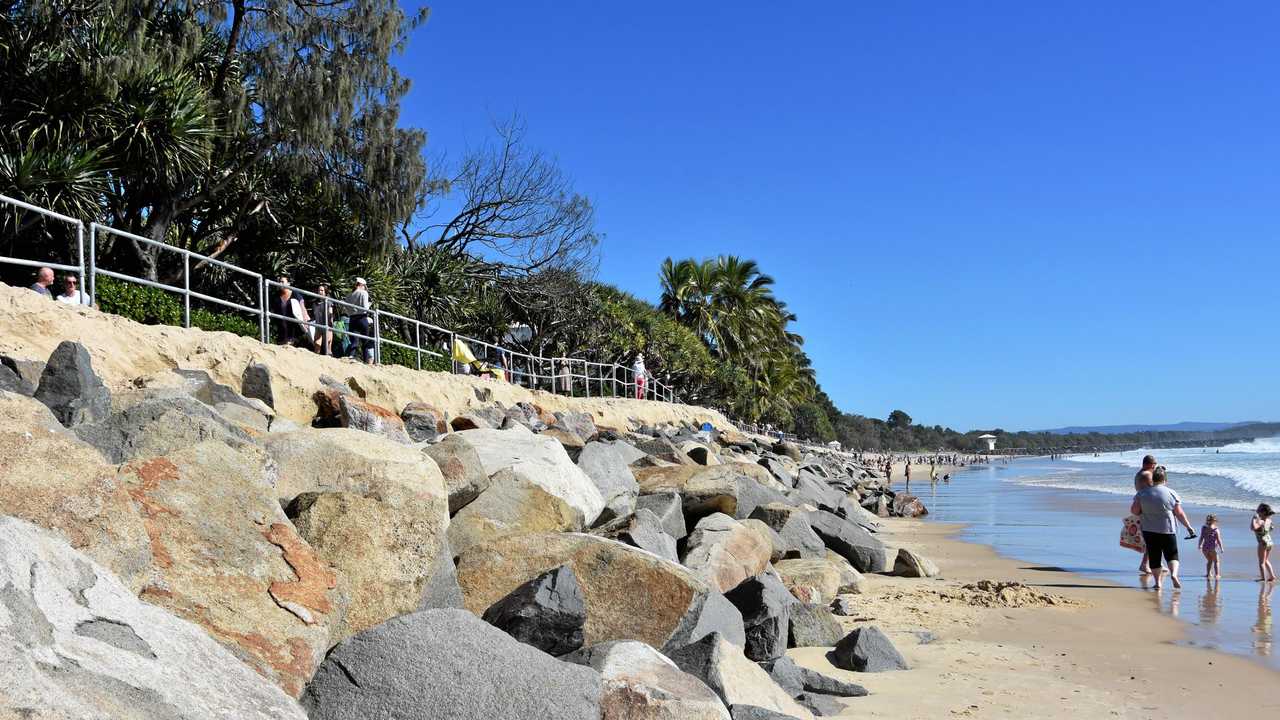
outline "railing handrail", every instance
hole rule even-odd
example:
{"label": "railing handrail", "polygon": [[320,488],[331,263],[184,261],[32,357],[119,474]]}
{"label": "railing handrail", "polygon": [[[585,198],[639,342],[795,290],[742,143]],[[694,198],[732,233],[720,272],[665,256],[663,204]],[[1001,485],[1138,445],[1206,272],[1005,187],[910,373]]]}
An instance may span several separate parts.
{"label": "railing handrail", "polygon": [[[577,380],[588,397],[596,384],[601,396],[635,395],[668,402],[676,402],[675,388],[647,372],[639,379],[633,368],[617,363],[562,356],[549,357],[502,346],[420,320],[377,308],[373,303],[367,309],[334,295],[323,295],[269,279],[262,274],[204,254],[100,223],[90,222],[89,264],[84,263],[83,221],[0,194],[0,202],[70,223],[76,226],[80,265],[73,265],[0,256],[0,263],[73,271],[85,278],[86,290],[91,300],[96,293],[96,277],[100,275],[183,295],[183,326],[191,326],[190,300],[194,298],[258,316],[261,342],[269,342],[271,321],[276,320],[349,336],[372,343],[373,361],[380,363],[383,343],[415,352],[419,369],[422,355],[449,358],[456,372],[460,363],[454,358],[457,340],[470,346],[480,360],[494,354],[510,379],[526,380],[534,390],[549,380],[551,393],[574,393]],[[97,241],[100,232],[171,252],[183,258],[182,287],[97,266]],[[350,316],[368,315],[372,321],[370,332],[364,333],[313,319],[305,320],[275,312],[270,307],[270,292],[281,287],[289,287],[292,293],[328,304],[342,314]],[[258,298],[256,307],[192,290],[192,259],[229,270],[255,280]],[[383,319],[414,328],[412,343],[382,336]],[[422,329],[445,336],[447,344],[444,355],[422,339]],[[333,320],[334,313],[325,313],[325,320]]]}

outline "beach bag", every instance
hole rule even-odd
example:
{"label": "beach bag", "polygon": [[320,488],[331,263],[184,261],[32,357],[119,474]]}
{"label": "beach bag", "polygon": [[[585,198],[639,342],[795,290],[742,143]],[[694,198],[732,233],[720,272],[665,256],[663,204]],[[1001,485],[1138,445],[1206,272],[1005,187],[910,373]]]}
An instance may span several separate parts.
{"label": "beach bag", "polygon": [[1139,516],[1135,515],[1128,515],[1123,522],[1123,526],[1120,538],[1120,545],[1125,548],[1144,553],[1146,552],[1145,542],[1142,535],[1141,520]]}

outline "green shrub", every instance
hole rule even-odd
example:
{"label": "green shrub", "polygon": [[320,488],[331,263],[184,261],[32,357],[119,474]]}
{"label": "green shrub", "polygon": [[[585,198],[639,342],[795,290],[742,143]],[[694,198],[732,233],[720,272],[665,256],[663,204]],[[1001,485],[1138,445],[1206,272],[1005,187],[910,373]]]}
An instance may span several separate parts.
{"label": "green shrub", "polygon": [[[95,300],[103,311],[119,315],[144,324],[181,326],[183,322],[183,305],[179,296],[161,289],[122,281],[110,277],[98,276],[95,290]],[[191,312],[192,326],[209,331],[224,331],[246,337],[259,337],[260,329],[257,321],[232,313],[211,311],[203,308],[193,308]]]}

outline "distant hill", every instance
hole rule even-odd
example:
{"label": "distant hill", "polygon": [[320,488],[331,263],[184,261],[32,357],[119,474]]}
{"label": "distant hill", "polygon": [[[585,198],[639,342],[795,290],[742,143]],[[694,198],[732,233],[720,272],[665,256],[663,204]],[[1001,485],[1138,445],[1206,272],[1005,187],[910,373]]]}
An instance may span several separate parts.
{"label": "distant hill", "polygon": [[1187,421],[1171,424],[1147,424],[1092,426],[1073,426],[1037,431],[1055,434],[1086,434],[1090,433],[1113,434],[1120,434],[1140,432],[1213,432],[1247,425],[1256,424],[1260,421],[1230,422],[1201,422]]}

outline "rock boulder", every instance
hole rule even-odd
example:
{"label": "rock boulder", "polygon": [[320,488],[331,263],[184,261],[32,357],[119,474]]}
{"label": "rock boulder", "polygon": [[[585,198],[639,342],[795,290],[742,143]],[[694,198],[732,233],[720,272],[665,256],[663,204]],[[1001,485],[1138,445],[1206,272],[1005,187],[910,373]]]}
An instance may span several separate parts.
{"label": "rock boulder", "polygon": [[565,663],[514,639],[464,610],[429,610],[396,618],[349,638],[331,650],[301,698],[311,720],[443,720],[527,720],[531,718],[556,718],[562,720],[600,720],[602,688],[601,675],[591,668]]}
{"label": "rock boulder", "polygon": [[195,720],[214,716],[250,720],[305,720],[305,714],[286,694],[241,662],[199,627],[140,599],[107,569],[73,549],[53,533],[12,517],[0,517],[0,608],[0,676],[4,681],[0,699],[0,718],[166,718]]}

